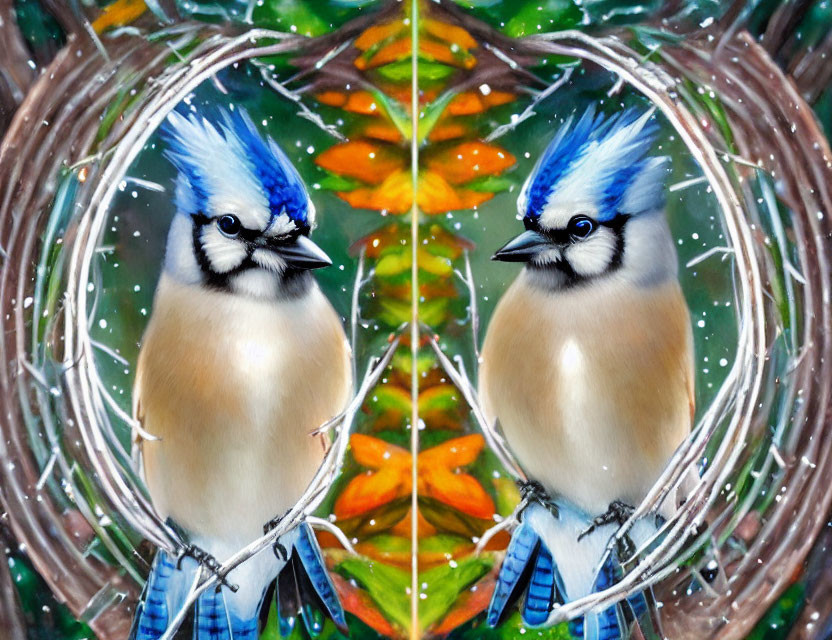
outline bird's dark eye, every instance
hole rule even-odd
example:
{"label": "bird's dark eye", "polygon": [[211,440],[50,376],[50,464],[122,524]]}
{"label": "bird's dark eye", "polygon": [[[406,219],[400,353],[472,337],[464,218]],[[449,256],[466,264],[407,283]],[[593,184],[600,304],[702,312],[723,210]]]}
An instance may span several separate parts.
{"label": "bird's dark eye", "polygon": [[584,239],[594,232],[596,228],[596,223],[590,218],[586,216],[575,216],[569,221],[567,229],[570,235],[576,239]]}
{"label": "bird's dark eye", "polygon": [[220,217],[217,221],[217,225],[221,232],[226,235],[232,237],[237,235],[241,229],[241,224],[238,218],[233,215],[227,214]]}

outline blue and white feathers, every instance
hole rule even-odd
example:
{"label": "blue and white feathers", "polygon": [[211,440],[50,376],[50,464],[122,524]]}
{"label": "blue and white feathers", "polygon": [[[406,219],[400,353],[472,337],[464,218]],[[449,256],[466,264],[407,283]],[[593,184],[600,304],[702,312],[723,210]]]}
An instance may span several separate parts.
{"label": "blue and white feathers", "polygon": [[315,221],[315,211],[301,178],[284,153],[273,140],[262,136],[248,115],[239,109],[233,111],[222,111],[210,120],[195,114],[171,113],[163,128],[162,137],[166,144],[165,155],[177,170],[175,197],[176,212],[168,234],[165,271],[177,281],[264,299],[291,298],[308,291],[314,282],[307,271],[332,264],[327,255],[308,238]]}
{"label": "blue and white feathers", "polygon": [[285,154],[271,138],[263,138],[246,112],[237,110],[221,112],[217,124],[195,114],[170,113],[161,133],[168,147],[165,154],[179,172],[176,185],[175,202],[178,212],[189,215],[232,208],[239,215],[244,226],[254,229],[281,227],[307,234],[314,225],[315,210],[299,175]]}
{"label": "blue and white feathers", "polygon": [[595,113],[594,107],[589,107],[574,125],[572,116],[566,121],[541,157],[525,184],[518,200],[518,209],[521,217],[546,229],[564,228],[568,220],[578,212],[601,222],[610,221],[619,214],[633,215],[662,208],[663,202],[666,157],[647,157],[659,127],[653,118],[653,109],[642,114],[633,108],[609,117]]}

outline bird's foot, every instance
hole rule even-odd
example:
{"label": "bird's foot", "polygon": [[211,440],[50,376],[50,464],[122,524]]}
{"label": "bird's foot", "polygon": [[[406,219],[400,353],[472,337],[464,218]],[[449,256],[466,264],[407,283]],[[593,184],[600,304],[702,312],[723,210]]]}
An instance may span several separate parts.
{"label": "bird's foot", "polygon": [[[276,539],[273,545],[273,550],[275,554],[279,559],[284,561],[288,560],[289,554],[287,548]],[[264,534],[267,534],[276,528],[279,524],[288,514],[290,510],[288,510],[282,515],[274,518],[266,523],[263,528]]]}
{"label": "bird's foot", "polygon": [[535,481],[524,481],[518,483],[519,490],[522,498],[526,503],[536,502],[543,506],[548,510],[556,517],[559,515],[557,506],[552,500],[548,493],[540,483]]}
{"label": "bird's foot", "polygon": [[605,513],[595,517],[589,527],[582,532],[578,537],[578,541],[591,533],[597,528],[608,524],[615,523],[622,525],[631,517],[634,512],[635,508],[620,501],[616,500],[611,503]]}
{"label": "bird's foot", "polygon": [[228,587],[232,592],[237,592],[239,586],[235,584],[231,583],[227,580],[227,572],[222,569],[222,566],[215,557],[196,545],[190,544],[180,554],[177,560],[177,569],[181,569],[181,564],[185,557],[191,557],[202,567],[206,569],[218,579],[218,583],[216,589],[217,593],[224,586]]}

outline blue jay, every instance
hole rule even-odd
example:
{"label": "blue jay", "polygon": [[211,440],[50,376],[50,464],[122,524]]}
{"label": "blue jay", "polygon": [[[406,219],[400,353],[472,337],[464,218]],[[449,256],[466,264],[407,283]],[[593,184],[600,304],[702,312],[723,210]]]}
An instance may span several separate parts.
{"label": "blue jay", "polygon": [[[159,550],[131,631],[134,640],[158,639],[180,607],[202,563],[212,568],[264,534],[265,524],[294,506],[321,464],[326,450],[325,436],[311,433],[346,407],[352,390],[351,353],[339,316],[319,288],[310,271],[332,263],[325,253],[307,237],[314,224],[314,208],[296,171],[274,141],[262,137],[248,115],[238,110],[221,113],[215,124],[194,114],[171,113],[162,131],[167,156],[178,172],[175,187],[176,214],[169,229],[164,265],[140,351],[134,389],[134,416],[141,428],[134,435],[137,457],[155,508],[181,530],[193,546],[179,559]],[[258,638],[258,619],[266,591],[275,580],[282,632],[289,632],[299,616],[314,636],[327,615],[345,629],[344,614],[309,526],[304,522],[229,574],[229,584],[202,594],[194,607],[192,637],[196,640],[249,640]]]}
{"label": "blue jay", "polygon": [[[493,260],[524,263],[525,267],[498,303],[486,333],[479,372],[479,395],[487,420],[498,423],[508,444],[530,481],[523,489],[530,503],[513,535],[489,611],[488,623],[497,624],[514,600],[526,591],[522,614],[527,624],[545,624],[554,606],[606,588],[620,578],[623,550],[607,548],[611,536],[650,490],[678,446],[690,432],[693,414],[693,346],[689,312],[677,278],[677,257],[663,210],[667,158],[649,156],[657,128],[651,112],[624,111],[608,118],[590,108],[576,123],[567,120],[548,147],[521,191],[517,204],[526,230],[494,253]],[[575,632],[581,637],[605,640],[621,637],[629,620],[642,614],[647,606],[643,596],[591,616]],[[631,532],[633,543],[644,541],[656,528],[642,519]],[[665,502],[665,518],[678,507],[675,494]]]}

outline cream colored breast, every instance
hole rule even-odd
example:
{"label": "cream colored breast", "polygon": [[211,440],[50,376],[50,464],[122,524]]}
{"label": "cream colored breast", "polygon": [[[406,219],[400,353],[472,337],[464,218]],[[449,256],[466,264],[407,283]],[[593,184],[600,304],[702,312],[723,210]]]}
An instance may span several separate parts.
{"label": "cream colored breast", "polygon": [[351,390],[350,355],[339,317],[317,287],[302,298],[282,302],[262,301],[180,284],[163,275],[158,286],[152,318],[142,342],[134,394],[138,394],[138,413],[145,429],[162,440],[143,442],[145,478],[156,508],[192,532],[243,544],[262,533],[263,523],[294,505],[321,463],[326,444],[322,436],[310,437],[310,432],[343,409]]}
{"label": "cream colored breast", "polygon": [[502,297],[491,320],[483,348],[479,379],[481,400],[490,419],[497,418],[513,452],[529,475],[543,484],[550,492],[562,495],[593,514],[604,512],[611,501],[619,499],[633,505],[639,502],[690,429],[692,394],[692,342],[687,308],[677,281],[650,288],[641,288],[612,281],[552,294],[531,287],[522,274]]}

